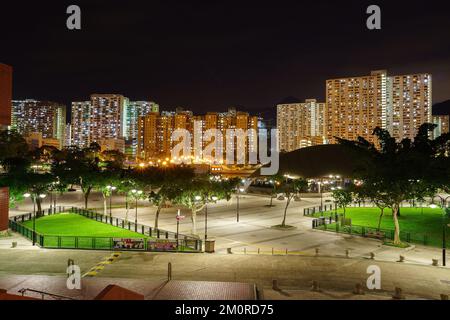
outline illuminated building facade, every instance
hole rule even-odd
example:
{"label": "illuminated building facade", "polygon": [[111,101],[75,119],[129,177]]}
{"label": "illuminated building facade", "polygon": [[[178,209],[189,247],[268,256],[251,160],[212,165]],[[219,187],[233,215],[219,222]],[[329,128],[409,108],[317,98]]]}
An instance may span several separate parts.
{"label": "illuminated building facade", "polygon": [[66,126],[66,108],[64,105],[54,102],[45,101],[29,100],[12,100],[12,107],[11,115],[12,119],[12,128],[16,130],[25,137],[32,133],[37,132],[41,133],[43,139],[58,139],[60,144],[60,149],[64,145]]}
{"label": "illuminated building facade", "polygon": [[443,134],[449,133],[450,131],[450,115],[435,115],[431,118],[433,118],[433,123],[437,125],[433,133],[433,138],[436,138]]}
{"label": "illuminated building facade", "polygon": [[366,76],[335,79],[326,81],[326,132],[327,138],[331,143],[336,143],[336,137],[352,140],[356,140],[360,136],[371,142],[376,142],[376,137],[373,136],[373,130],[377,127],[388,130],[394,138],[399,141],[404,138],[413,138],[421,124],[432,121],[432,80],[430,74],[417,74],[394,76],[388,76],[386,70],[372,71],[370,75]]}
{"label": "illuminated building facade", "polygon": [[126,99],[123,95],[115,94],[91,94],[90,131],[90,142],[98,142],[103,139],[118,139],[123,138],[122,131],[122,120]]}
{"label": "illuminated building facade", "polygon": [[90,135],[91,103],[90,101],[83,101],[81,102],[72,102],[71,111],[71,145],[77,146],[81,148],[89,147],[91,141],[90,139]]}
{"label": "illuminated building facade", "polygon": [[404,75],[388,77],[388,99],[387,122],[387,128],[391,135],[399,141],[405,138],[414,139],[421,124],[432,122],[432,79],[430,74],[414,74],[410,75]]}
{"label": "illuminated building facade", "polygon": [[308,99],[304,102],[290,103],[281,104],[277,105],[277,128],[279,131],[279,145],[280,151],[288,152],[309,146],[326,143],[325,132],[325,103],[321,103],[314,99]]}
{"label": "illuminated building facade", "polygon": [[[241,129],[246,132],[251,128],[258,130],[258,117],[252,116],[244,112],[236,112],[233,108],[229,112],[221,113],[216,113],[210,112],[205,115],[194,115],[189,111],[178,110],[175,112],[162,112],[161,114],[153,112],[139,118],[138,125],[138,157],[143,160],[147,161],[159,158],[170,158],[173,146],[178,142],[172,140],[172,135],[175,129],[186,129],[191,135],[191,156],[196,156],[198,161],[202,154],[195,154],[194,149],[194,140],[202,141],[201,145],[202,149],[212,142],[201,139],[209,129],[217,129],[222,133],[223,139],[217,142],[216,148],[224,145],[227,129]],[[249,151],[257,152],[257,136],[251,136],[246,142],[245,151],[247,155]],[[223,158],[227,151],[222,147],[223,151]],[[244,159],[248,160],[248,156]],[[212,161],[212,159],[207,160]]]}

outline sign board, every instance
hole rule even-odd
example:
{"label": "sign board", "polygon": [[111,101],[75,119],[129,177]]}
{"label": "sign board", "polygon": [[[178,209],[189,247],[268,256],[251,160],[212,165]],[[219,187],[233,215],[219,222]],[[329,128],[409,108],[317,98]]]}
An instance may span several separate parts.
{"label": "sign board", "polygon": [[133,239],[117,238],[113,238],[113,247],[114,249],[127,250],[145,250],[145,240],[143,239]]}
{"label": "sign board", "polygon": [[151,251],[176,251],[177,249],[177,241],[175,240],[157,239],[159,240],[152,240],[148,242],[148,250]]}

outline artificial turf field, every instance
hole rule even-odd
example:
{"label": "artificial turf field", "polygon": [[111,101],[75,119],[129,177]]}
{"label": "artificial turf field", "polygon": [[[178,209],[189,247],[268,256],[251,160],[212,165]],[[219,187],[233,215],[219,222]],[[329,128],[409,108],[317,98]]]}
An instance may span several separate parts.
{"label": "artificial turf field", "polygon": [[[440,208],[433,209],[428,207],[420,208],[402,207],[400,211],[399,221],[401,233],[409,232],[413,238],[419,241],[423,239],[423,235],[427,235],[428,245],[437,246],[442,246],[443,212]],[[353,225],[377,228],[380,213],[380,209],[371,207],[352,207],[346,209],[346,217],[352,219]],[[381,229],[385,229],[394,230],[394,224],[391,209],[385,209],[381,225]],[[314,214],[315,217],[324,216],[328,216],[335,213],[333,210],[322,214],[318,213]],[[447,227],[447,234],[446,239],[450,245],[450,231]],[[343,213],[343,209],[339,208],[337,213]],[[447,218],[446,224],[450,223]],[[332,224],[329,229],[332,229]]]}
{"label": "artificial turf field", "polygon": [[[76,214],[57,214],[38,218],[36,221],[36,232],[44,236],[44,247],[49,247],[99,249],[111,248],[111,238],[131,238],[148,239],[149,237],[142,234],[127,230],[104,223],[99,222]],[[30,220],[23,223],[23,225],[31,229],[34,221]]]}

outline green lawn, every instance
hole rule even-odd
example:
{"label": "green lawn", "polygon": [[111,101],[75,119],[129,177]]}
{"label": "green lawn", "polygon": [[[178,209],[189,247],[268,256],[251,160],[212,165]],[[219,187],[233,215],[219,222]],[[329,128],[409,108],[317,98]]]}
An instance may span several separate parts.
{"label": "green lawn", "polygon": [[[38,218],[36,221],[36,232],[44,235],[65,236],[109,237],[126,238],[143,238],[145,235],[103,223],[75,214],[57,214]],[[32,228],[33,224],[32,219],[23,223],[27,228]]]}
{"label": "green lawn", "polygon": [[[57,214],[38,218],[36,221],[36,233],[44,235],[44,247],[51,248],[59,247],[64,248],[97,249],[108,249],[112,247],[111,238],[134,238],[147,239],[150,237],[131,231],[127,230],[104,223],[99,222],[76,214]],[[34,221],[30,220],[22,224],[31,229]]]}
{"label": "green lawn", "polygon": [[[442,246],[442,210],[439,208],[435,209],[429,208],[415,208],[405,207],[400,209],[401,214],[399,218],[400,229],[403,234],[410,233],[411,238],[411,242],[423,242],[423,236],[427,235],[428,244],[435,246]],[[380,210],[377,208],[351,207],[346,209],[346,217],[352,219],[352,224],[354,225],[377,228]],[[394,230],[394,226],[391,209],[386,209],[382,219],[381,228]],[[450,245],[450,231],[447,227],[447,239]],[[335,211],[323,212],[323,216],[328,216]],[[343,209],[338,209],[338,213],[343,213]],[[317,213],[313,216],[318,217],[322,215]],[[328,227],[333,228],[333,224]]]}
{"label": "green lawn", "polygon": [[[67,213],[58,214],[41,217],[36,220],[36,232],[43,236],[43,246],[47,248],[87,249],[111,249],[113,246],[111,238],[121,238],[128,239],[135,238],[148,240],[156,238],[145,235],[117,227],[109,224],[96,221],[77,214]],[[23,223],[25,227],[32,229],[34,221],[30,220]],[[180,245],[180,251],[195,251],[187,246]],[[38,235],[37,241],[39,244],[41,240]]]}

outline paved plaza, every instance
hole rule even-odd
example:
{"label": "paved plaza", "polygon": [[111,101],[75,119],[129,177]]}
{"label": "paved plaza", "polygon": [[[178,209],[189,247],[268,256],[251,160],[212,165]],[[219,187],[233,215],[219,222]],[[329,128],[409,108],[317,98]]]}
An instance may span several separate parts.
{"label": "paved plaza", "polygon": [[[275,207],[267,207],[269,200],[266,196],[244,195],[240,199],[240,222],[236,223],[236,198],[228,202],[223,201],[208,206],[208,238],[216,240],[216,254],[194,254],[122,252],[116,261],[101,266],[94,276],[84,277],[92,289],[88,295],[94,295],[105,281],[121,284],[126,283],[138,292],[148,292],[156,282],[167,280],[167,266],[170,261],[173,266],[173,276],[174,280],[216,281],[255,283],[264,297],[270,299],[359,299],[350,293],[355,284],[360,282],[364,284],[368,276],[367,267],[374,264],[380,266],[382,273],[382,290],[366,295],[366,299],[389,299],[395,287],[401,287],[409,298],[438,299],[439,295],[450,293],[450,273],[448,268],[431,266],[431,259],[441,259],[441,251],[437,248],[418,246],[402,249],[383,246],[380,241],[321,231],[311,229],[311,218],[303,216],[303,208],[319,204],[321,199],[308,198],[292,203],[288,211],[287,223],[297,228],[284,232],[270,227],[281,222],[285,203],[274,199]],[[95,251],[39,249],[20,236],[0,239],[0,286],[13,291],[26,287],[40,288],[54,293],[73,294],[64,289],[64,281],[67,259],[74,259],[84,275],[105,260],[109,252]],[[156,208],[141,200],[138,207],[138,222],[153,226]],[[176,208],[164,208],[161,213],[160,228],[176,232]],[[58,200],[59,205],[82,207],[82,200],[80,192],[69,194]],[[112,215],[118,217],[124,217],[123,198],[114,197]],[[180,223],[180,232],[189,235],[191,231],[190,212],[182,208],[182,213],[187,218]],[[90,206],[102,213],[102,200],[94,193]],[[198,234],[202,239],[204,235],[204,213],[198,215]],[[30,211],[31,205],[26,203],[11,211],[11,215]],[[323,291],[319,293],[310,292],[311,280],[318,281]],[[278,280],[281,291],[271,290],[273,278]],[[134,207],[129,210],[129,219],[134,220]],[[19,242],[16,248],[10,248],[13,241]],[[405,262],[398,262],[400,254],[405,257]],[[371,252],[375,253],[375,260],[368,259]],[[231,248],[233,254],[227,254],[227,248]],[[97,284],[96,279],[106,279]],[[47,276],[56,281],[48,281]],[[319,256],[315,255],[319,247]],[[349,257],[345,256],[348,249]]]}

